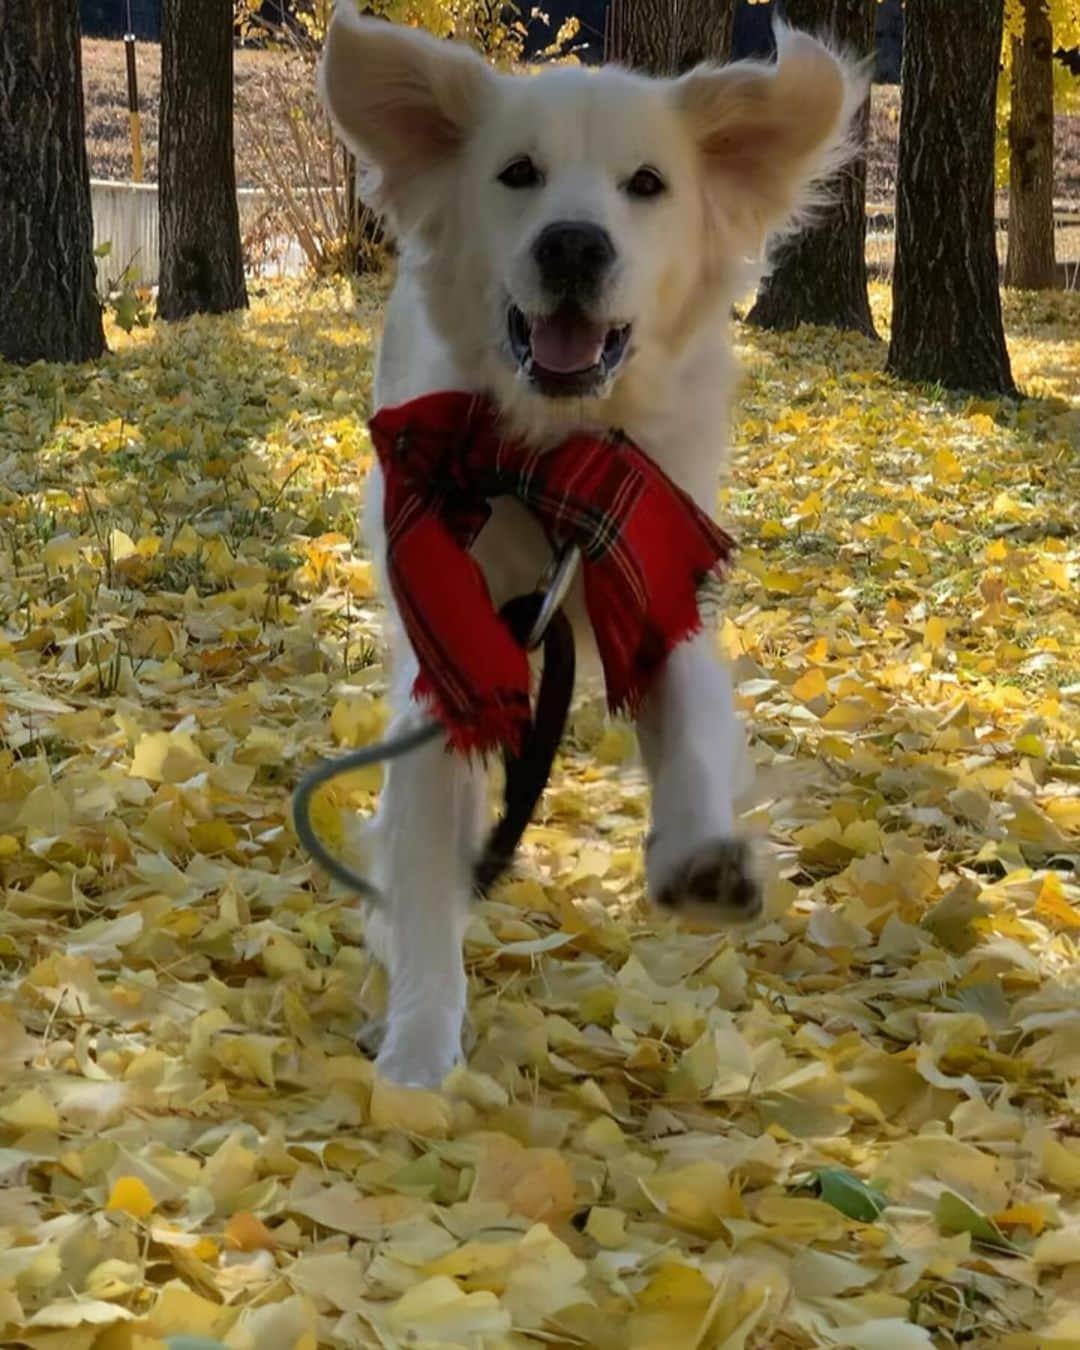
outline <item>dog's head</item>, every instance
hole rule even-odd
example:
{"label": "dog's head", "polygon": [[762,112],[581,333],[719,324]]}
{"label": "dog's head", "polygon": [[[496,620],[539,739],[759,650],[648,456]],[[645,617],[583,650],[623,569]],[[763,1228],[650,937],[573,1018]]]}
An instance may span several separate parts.
{"label": "dog's head", "polygon": [[530,75],[498,75],[467,47],[358,15],[350,3],[339,5],[329,31],[320,77],[324,104],[365,171],[365,198],[385,213],[421,268],[431,319],[468,376],[528,422],[549,427],[572,421],[610,422],[629,385],[648,382],[650,369],[675,357],[706,313],[729,303],[747,259],[759,255],[768,236],[804,206],[809,186],[835,163],[864,88],[858,73],[807,35],[778,30],[778,61],[700,67],[678,80],[653,80],[616,68],[551,67]]}

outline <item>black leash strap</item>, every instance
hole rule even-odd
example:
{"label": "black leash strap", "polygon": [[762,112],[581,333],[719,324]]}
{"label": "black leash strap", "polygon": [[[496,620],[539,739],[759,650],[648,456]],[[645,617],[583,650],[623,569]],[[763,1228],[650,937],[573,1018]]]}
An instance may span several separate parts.
{"label": "black leash strap", "polygon": [[[474,871],[474,885],[483,896],[510,867],[519,844],[548,781],[567,720],[574,685],[576,658],[572,627],[561,609],[551,615],[542,640],[543,662],[533,719],[519,754],[504,753],[505,783],[505,812],[492,831]],[[520,644],[524,645],[538,618],[543,596],[530,594],[511,601],[501,611]]]}
{"label": "black leash strap", "polygon": [[[549,594],[538,592],[512,599],[501,611],[519,644],[526,647],[543,617],[543,663],[533,718],[519,754],[505,753],[504,813],[493,829],[473,872],[477,893],[484,895],[511,865],[521,839],[547,783],[564,730],[573,692],[576,662],[572,628],[563,611],[550,606]],[[310,821],[313,796],[321,785],[347,772],[408,754],[442,734],[441,724],[432,720],[393,739],[365,747],[319,765],[305,776],[294,793],[293,805],[295,829],[302,845],[330,876],[376,903],[383,898],[377,887],[348,867],[324,846]]]}

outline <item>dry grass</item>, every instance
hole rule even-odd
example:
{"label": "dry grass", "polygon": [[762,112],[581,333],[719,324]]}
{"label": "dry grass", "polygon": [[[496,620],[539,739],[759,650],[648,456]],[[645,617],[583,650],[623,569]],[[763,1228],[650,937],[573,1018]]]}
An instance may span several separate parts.
{"label": "dry grass", "polygon": [[[891,211],[895,193],[895,182],[900,113],[900,88],[896,86],[875,86],[873,91],[870,142],[868,150],[868,200],[876,208]],[[1055,204],[1058,211],[1080,212],[1080,114],[1058,114],[1055,119]],[[999,215],[1007,211],[1007,192],[1000,192],[998,196]]]}
{"label": "dry grass", "polygon": [[[1080,226],[1075,223],[1077,217],[1072,217],[1070,223],[1058,223],[1055,233],[1055,258],[1064,279],[1058,283],[1065,289],[1080,290]],[[891,278],[895,252],[895,235],[891,229],[871,229],[867,235],[866,256],[872,275],[882,279]],[[1007,253],[1008,232],[1000,225],[996,232],[997,251],[1000,263],[1004,268]]]}
{"label": "dry grass", "polygon": [[[125,179],[130,176],[130,146],[127,120],[123,45],[119,41],[83,40],[83,66],[88,145],[92,177]],[[235,53],[237,118],[236,145],[238,184],[245,187],[257,185],[257,151],[243,131],[243,113],[257,120],[273,95],[270,72],[277,63],[289,59],[276,52],[242,48]],[[894,194],[901,91],[896,86],[878,86],[874,88],[868,158],[868,199],[874,206],[891,211]],[[160,67],[159,47],[150,42],[138,46],[138,65],[147,178],[156,178]],[[1080,116],[1059,116],[1056,121],[1058,170],[1057,195],[1059,208],[1080,210]]]}
{"label": "dry grass", "polygon": [[[122,42],[84,39],[82,45],[84,94],[86,109],[86,131],[91,177],[126,180],[131,177],[131,151],[127,114],[125,56]],[[270,85],[272,70],[287,58],[276,52],[254,49],[240,49],[235,52],[236,146],[238,186],[257,186],[257,150],[242,131],[244,113],[257,122],[273,95]],[[160,47],[145,41],[137,46],[138,75],[146,178],[155,181],[157,174],[157,147],[160,98]]]}

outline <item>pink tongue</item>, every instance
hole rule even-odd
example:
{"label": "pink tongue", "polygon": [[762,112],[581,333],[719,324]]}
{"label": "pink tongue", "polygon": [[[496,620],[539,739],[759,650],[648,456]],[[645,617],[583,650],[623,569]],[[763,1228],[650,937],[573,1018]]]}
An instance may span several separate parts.
{"label": "pink tongue", "polygon": [[575,373],[592,367],[600,361],[606,332],[604,328],[589,322],[585,316],[573,310],[560,310],[551,315],[534,320],[531,331],[531,342],[534,362],[548,371],[561,374]]}

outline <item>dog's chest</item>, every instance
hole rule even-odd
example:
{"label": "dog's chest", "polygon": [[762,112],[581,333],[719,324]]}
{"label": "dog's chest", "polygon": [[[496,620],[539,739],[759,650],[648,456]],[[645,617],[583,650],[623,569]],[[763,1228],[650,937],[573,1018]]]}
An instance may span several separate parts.
{"label": "dog's chest", "polygon": [[[472,551],[483,571],[495,606],[500,607],[515,596],[528,593],[536,588],[552,558],[552,550],[538,522],[524,507],[509,498],[499,498],[492,502],[491,517],[474,544]],[[586,611],[582,581],[579,573],[572,585],[564,607],[574,627],[580,673],[588,678],[598,672],[597,656]]]}

